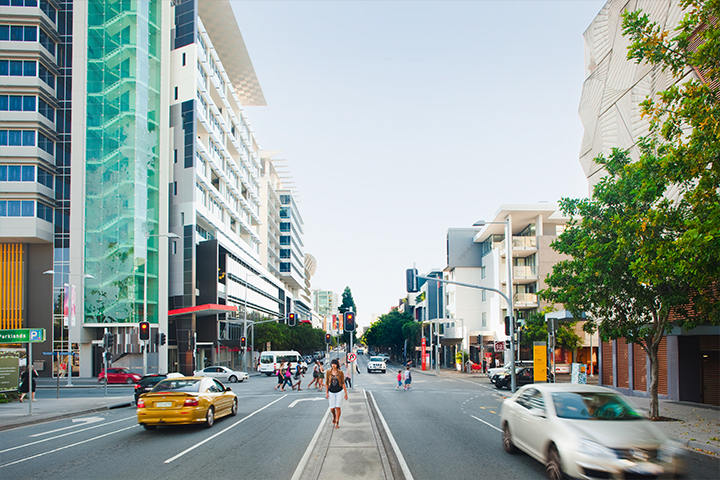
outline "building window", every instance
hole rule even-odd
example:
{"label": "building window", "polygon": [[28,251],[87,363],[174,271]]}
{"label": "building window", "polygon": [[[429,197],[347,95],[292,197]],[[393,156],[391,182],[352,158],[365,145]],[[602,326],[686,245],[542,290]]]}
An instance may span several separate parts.
{"label": "building window", "polygon": [[0,217],[31,217],[35,216],[35,201],[15,201],[11,200],[7,201],[0,201]]}
{"label": "building window", "polygon": [[47,118],[52,122],[55,122],[55,109],[41,98],[38,101],[38,112]]}
{"label": "building window", "polygon": [[486,314],[487,316],[486,312],[483,312],[482,315],[482,326],[485,327],[487,326],[487,321]]}
{"label": "building window", "polygon": [[38,69],[39,74],[39,78],[49,86],[54,89],[55,87],[55,77],[48,68],[47,68],[40,62]]}
{"label": "building window", "polygon": [[174,99],[177,100],[178,100],[178,89],[177,85],[174,89]]}
{"label": "building window", "polygon": [[35,131],[21,130],[0,130],[0,146],[35,146]]}
{"label": "building window", "polygon": [[182,66],[186,66],[186,53],[182,53]]}
{"label": "building window", "polygon": [[37,180],[40,184],[52,189],[53,187],[54,179],[53,174],[41,167],[38,167],[38,178]]}
{"label": "building window", "polygon": [[290,259],[291,257],[291,250],[289,249],[280,249],[280,258],[283,259]]}
{"label": "building window", "polygon": [[291,226],[290,222],[281,222],[280,225],[280,231],[283,232],[290,232],[291,230]]}
{"label": "building window", "polygon": [[485,300],[486,302],[486,295],[487,291],[486,290],[482,290],[481,296],[482,298],[483,303]]}
{"label": "building window", "polygon": [[52,223],[53,213],[53,208],[44,204],[45,203],[37,202],[37,217],[48,222]]}
{"label": "building window", "polygon": [[288,235],[281,235],[279,241],[280,245],[286,246],[291,244],[291,237]]}
{"label": "building window", "polygon": [[55,57],[56,51],[56,45],[54,41],[50,37],[41,27],[40,29],[39,36],[40,44],[49,52]]}
{"label": "building window", "polygon": [[487,267],[483,266],[481,268],[481,278],[484,279],[486,278],[486,268]]}

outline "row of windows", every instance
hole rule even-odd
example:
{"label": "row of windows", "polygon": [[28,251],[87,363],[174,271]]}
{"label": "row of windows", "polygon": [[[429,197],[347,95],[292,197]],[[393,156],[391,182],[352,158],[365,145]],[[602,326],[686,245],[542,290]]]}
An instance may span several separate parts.
{"label": "row of windows", "polygon": [[10,60],[0,60],[0,76],[37,76],[54,90],[55,86],[55,77],[50,70],[41,63],[39,65],[39,69],[36,61]]}
{"label": "row of windows", "polygon": [[42,11],[55,23],[57,20],[57,12],[55,8],[46,0],[24,0],[0,0],[0,6],[28,7],[38,7],[38,2]]}
{"label": "row of windows", "polygon": [[[0,130],[0,146],[35,146],[35,136],[36,132],[33,130]],[[51,155],[54,155],[54,142],[46,136],[40,132],[37,132],[38,141],[37,142],[37,146]]]}
{"label": "row of windows", "polygon": [[0,41],[12,41],[35,42],[39,40],[40,44],[54,56],[55,54],[56,44],[44,30],[35,26],[19,25],[0,25]]}
{"label": "row of windows", "polygon": [[55,114],[55,109],[42,99],[35,96],[7,95],[0,95],[0,111],[38,111],[44,116],[54,122]]}
{"label": "row of windows", "polygon": [[0,181],[19,182],[36,182],[36,167],[37,169],[37,182],[49,188],[53,188],[53,174],[41,167],[32,165],[0,165]]}
{"label": "row of windows", "polygon": [[37,217],[48,222],[52,223],[53,212],[53,208],[41,202],[31,201],[9,200],[2,200],[0,203],[0,217],[34,217],[37,213]]}

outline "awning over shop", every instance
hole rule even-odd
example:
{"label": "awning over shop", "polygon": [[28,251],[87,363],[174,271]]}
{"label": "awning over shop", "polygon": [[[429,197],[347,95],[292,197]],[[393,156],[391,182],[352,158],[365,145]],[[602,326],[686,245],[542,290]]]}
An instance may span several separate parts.
{"label": "awning over shop", "polygon": [[193,307],[181,308],[168,311],[168,317],[181,315],[194,314],[202,316],[219,314],[224,313],[232,313],[237,312],[237,307],[229,305],[208,304]]}

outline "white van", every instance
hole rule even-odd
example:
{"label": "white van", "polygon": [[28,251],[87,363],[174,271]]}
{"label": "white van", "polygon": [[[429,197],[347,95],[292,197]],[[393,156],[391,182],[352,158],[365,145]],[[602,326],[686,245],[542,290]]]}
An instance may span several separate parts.
{"label": "white van", "polygon": [[298,363],[299,363],[306,368],[307,366],[299,352],[295,351],[263,351],[260,356],[260,372],[263,373],[270,377],[282,363],[290,362],[293,374]]}

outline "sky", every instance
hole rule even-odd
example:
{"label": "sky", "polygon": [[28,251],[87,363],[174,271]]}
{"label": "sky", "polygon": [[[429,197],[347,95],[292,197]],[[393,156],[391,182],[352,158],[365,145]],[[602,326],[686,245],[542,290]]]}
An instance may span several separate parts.
{"label": "sky", "polygon": [[286,159],[294,180],[304,224],[305,250],[317,258],[317,270],[311,280],[312,289],[332,290],[340,295],[349,285],[357,308],[357,324],[368,327],[373,315],[385,314],[405,296],[405,269],[416,266],[421,274],[446,266],[446,236],[448,228],[469,227],[477,220],[493,220],[501,204],[555,203],[563,197],[580,198],[588,195],[588,184],[578,159],[583,130],[577,111],[585,74],[583,33],[606,2],[602,0],[411,1],[236,1],[231,2],[268,106],[244,108],[262,150],[282,150],[276,158]]}

